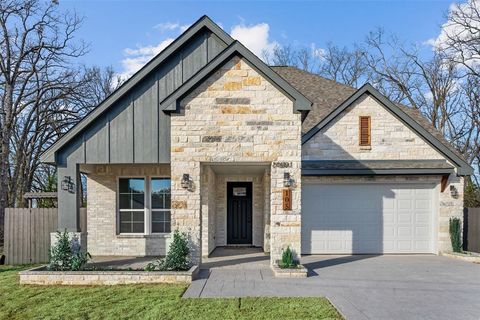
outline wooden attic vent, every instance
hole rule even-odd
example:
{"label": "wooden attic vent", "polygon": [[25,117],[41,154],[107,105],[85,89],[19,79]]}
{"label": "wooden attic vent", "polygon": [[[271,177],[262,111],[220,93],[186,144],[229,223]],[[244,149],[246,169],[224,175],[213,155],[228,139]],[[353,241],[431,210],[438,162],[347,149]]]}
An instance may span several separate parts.
{"label": "wooden attic vent", "polygon": [[359,145],[362,146],[370,146],[371,144],[371,117],[369,116],[360,116],[359,119]]}

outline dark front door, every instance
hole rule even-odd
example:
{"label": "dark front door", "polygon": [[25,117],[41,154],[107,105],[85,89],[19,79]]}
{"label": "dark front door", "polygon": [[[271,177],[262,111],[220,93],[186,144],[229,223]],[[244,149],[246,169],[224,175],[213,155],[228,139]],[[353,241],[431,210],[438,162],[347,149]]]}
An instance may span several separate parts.
{"label": "dark front door", "polygon": [[227,182],[227,244],[252,244],[252,182]]}

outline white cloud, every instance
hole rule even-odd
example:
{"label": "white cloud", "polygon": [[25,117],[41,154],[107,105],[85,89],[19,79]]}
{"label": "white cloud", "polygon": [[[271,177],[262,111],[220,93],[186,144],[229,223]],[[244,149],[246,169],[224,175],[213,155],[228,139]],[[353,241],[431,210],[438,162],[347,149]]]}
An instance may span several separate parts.
{"label": "white cloud", "polygon": [[160,31],[161,32],[173,31],[177,31],[184,32],[187,28],[188,30],[189,25],[182,25],[178,22],[163,22],[165,23],[160,23],[154,26],[153,28]]}
{"label": "white cloud", "polygon": [[322,48],[318,48],[315,43],[312,43],[311,45],[311,49],[313,57],[321,59],[324,59],[326,53],[325,49]]}
{"label": "white cloud", "polygon": [[[449,37],[454,35],[464,39],[465,40],[470,39],[473,37],[478,37],[478,35],[472,34],[472,30],[478,30],[480,27],[480,22],[471,19],[467,22],[473,27],[469,30],[460,24],[449,21],[445,22],[441,27],[440,34],[435,38],[429,39],[424,43],[438,49],[443,50],[447,48],[447,42]],[[467,2],[459,4],[455,3],[451,4],[449,10],[449,16],[456,13],[460,10],[468,14],[469,13],[473,16],[477,15],[472,10],[480,11],[480,1],[476,0],[467,0]]]}
{"label": "white cloud", "polygon": [[128,48],[124,49],[124,58],[121,62],[123,70],[120,75],[123,79],[127,79],[142,67],[150,60],[164,49],[175,40],[172,38],[167,38],[156,45],[144,46],[137,46],[137,48]]}
{"label": "white cloud", "polygon": [[250,50],[259,57],[263,57],[263,53],[271,54],[273,51],[273,49],[279,44],[275,41],[270,40],[269,32],[270,26],[266,23],[261,23],[253,25],[247,26],[243,23],[233,26],[230,33],[233,38],[239,41],[243,44]]}
{"label": "white cloud", "polygon": [[[173,42],[175,37],[178,32],[184,32],[190,25],[181,25],[180,23],[168,22],[156,24],[153,28],[163,33],[170,35],[170,36],[161,41],[156,45],[138,45],[134,48],[126,48],[123,52],[124,57],[121,61],[122,71],[119,75],[124,79],[129,78],[155,56]],[[231,36],[241,42],[255,54],[259,57],[264,57],[263,53],[271,54],[273,50],[278,43],[270,39],[269,31],[270,27],[267,23],[261,23],[247,26],[243,22],[232,27],[231,32]]]}

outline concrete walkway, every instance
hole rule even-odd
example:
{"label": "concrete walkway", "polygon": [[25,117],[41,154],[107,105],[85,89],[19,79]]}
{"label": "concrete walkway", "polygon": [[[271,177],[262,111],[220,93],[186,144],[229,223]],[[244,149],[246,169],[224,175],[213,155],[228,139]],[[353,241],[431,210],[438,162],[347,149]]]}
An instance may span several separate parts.
{"label": "concrete walkway", "polygon": [[225,251],[219,252],[203,264],[199,279],[195,280],[186,292],[184,297],[234,297],[257,296],[326,296],[347,319],[480,319],[480,265],[455,260],[440,256],[426,255],[398,256],[306,256],[301,261],[311,271],[307,279],[275,279],[269,267],[269,259],[263,253],[249,249],[242,249],[244,254],[240,251],[224,256]]}

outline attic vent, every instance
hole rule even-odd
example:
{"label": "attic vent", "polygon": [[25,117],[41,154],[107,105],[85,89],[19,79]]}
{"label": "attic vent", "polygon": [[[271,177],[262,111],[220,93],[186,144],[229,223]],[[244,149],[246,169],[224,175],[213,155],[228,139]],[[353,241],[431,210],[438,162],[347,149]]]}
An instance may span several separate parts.
{"label": "attic vent", "polygon": [[360,116],[359,119],[359,145],[362,146],[370,146],[371,144],[371,117],[369,116]]}

